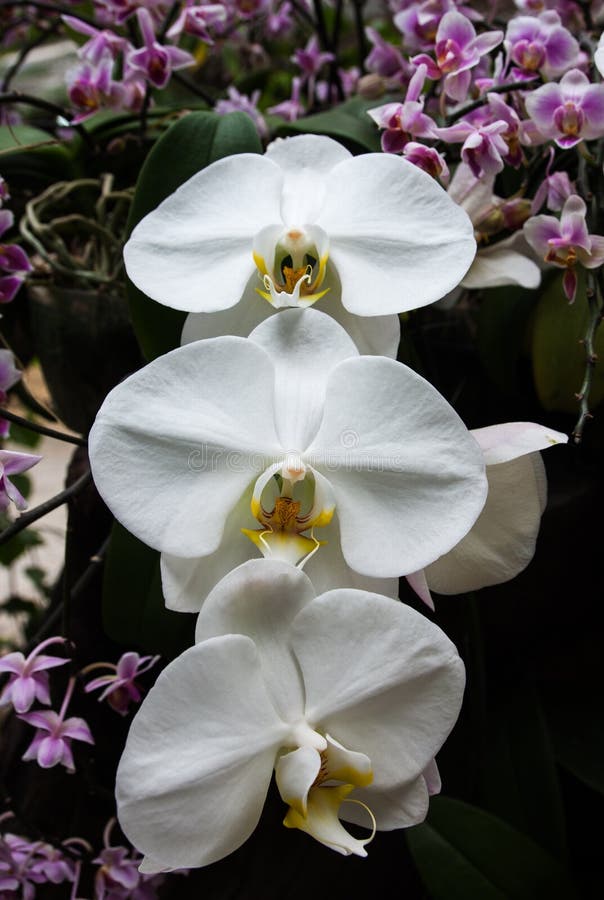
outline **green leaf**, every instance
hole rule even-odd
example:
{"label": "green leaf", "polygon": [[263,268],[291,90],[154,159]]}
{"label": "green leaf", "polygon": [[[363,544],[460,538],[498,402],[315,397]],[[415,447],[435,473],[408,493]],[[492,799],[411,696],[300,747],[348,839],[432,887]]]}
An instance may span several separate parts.
{"label": "green leaf", "polygon": [[520,361],[526,350],[527,335],[532,313],[538,298],[538,292],[517,287],[507,286],[484,290],[477,321],[477,347],[482,364],[495,385],[506,395],[514,394],[520,387]]}
{"label": "green leaf", "polygon": [[378,128],[368,115],[367,110],[376,106],[375,101],[369,101],[359,97],[355,97],[330,110],[305,117],[296,122],[282,124],[276,130],[276,136],[285,136],[304,133],[327,135],[338,140],[354,153],[366,151],[378,152],[380,148],[380,137]]}
{"label": "green leaf", "polygon": [[427,822],[406,831],[409,848],[423,882],[433,900],[570,900],[576,896],[566,870],[552,857],[526,836],[496,817],[478,808],[451,798],[437,797],[432,799]]}
{"label": "green leaf", "polygon": [[584,681],[565,696],[558,690],[551,690],[545,701],[545,711],[552,738],[555,755],[559,763],[585,784],[604,795],[604,720],[595,711],[601,708],[602,691],[600,685],[589,685]]}
{"label": "green leaf", "polygon": [[[237,153],[262,153],[262,147],[256,130],[249,116],[241,112],[220,116],[212,112],[200,111],[190,113],[179,120],[157,141],[141,170],[128,224],[128,234],[139,221],[189,178],[216,160]],[[143,352],[149,360],[178,346],[186,313],[162,305],[149,298],[128,281],[128,294],[133,325]]]}
{"label": "green leaf", "polygon": [[539,695],[530,681],[507,683],[507,694],[501,701],[489,703],[489,721],[485,737],[486,746],[482,769],[482,780],[484,800],[489,809],[526,834],[558,858],[565,858],[567,850],[563,806],[553,749]]}
{"label": "green leaf", "polygon": [[104,569],[103,584],[103,626],[109,637],[123,645],[139,647],[150,653],[158,653],[169,659],[178,655],[194,643],[194,630],[195,616],[183,613],[177,613],[166,609],[161,589],[159,553],[146,546],[116,522],[113,527],[109,549]]}
{"label": "green leaf", "polygon": [[[535,314],[532,341],[532,352],[534,383],[541,404],[547,410],[577,414],[579,407],[575,395],[580,390],[585,370],[585,350],[580,342],[585,336],[589,315],[585,294],[585,277],[580,271],[576,299],[573,304],[569,304],[563,292],[561,276],[555,278],[541,296]],[[604,367],[601,362],[595,367],[590,398],[590,408],[594,409],[604,398]],[[604,328],[600,328],[595,337],[594,348],[601,361],[604,357]]]}
{"label": "green leaf", "polygon": [[0,546],[0,564],[9,566],[24,553],[31,548],[44,544],[43,540],[37,531],[30,529],[25,529],[13,537],[6,543]]}
{"label": "green leaf", "polygon": [[18,125],[0,128],[0,169],[10,188],[13,180],[27,186],[28,190],[40,190],[46,185],[56,181],[69,180],[77,177],[76,167],[71,154],[66,145],[61,143],[49,133],[33,127]]}

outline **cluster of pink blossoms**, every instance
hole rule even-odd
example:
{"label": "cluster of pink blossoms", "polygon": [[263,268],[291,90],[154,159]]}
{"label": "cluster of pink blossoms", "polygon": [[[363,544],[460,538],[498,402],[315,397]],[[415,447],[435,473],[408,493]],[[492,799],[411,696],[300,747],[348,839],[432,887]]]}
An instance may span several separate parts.
{"label": "cluster of pink blossoms", "polygon": [[[587,53],[575,34],[588,32],[582,9],[575,3],[518,2],[503,28],[493,29],[477,11],[454,0],[429,0],[397,3],[393,21],[403,37],[400,48],[387,43],[373,28],[366,31],[373,47],[365,63],[387,90],[406,88],[406,99],[372,108],[368,113],[380,128],[383,152],[398,153],[448,185],[451,157],[460,159],[459,167],[465,167],[463,198],[455,197],[467,210],[473,205],[472,194],[483,197],[485,180],[495,179],[507,166],[522,175],[530,162],[536,175],[524,177],[514,198],[519,203],[512,229],[499,215],[501,235],[507,239],[515,231],[522,234],[528,257],[532,248],[539,266],[551,265],[564,269],[563,287],[569,301],[574,299],[577,287],[577,264],[594,269],[604,262],[604,239],[590,232],[587,207],[558,158],[558,150],[568,150],[604,136],[604,85],[600,81],[598,58]],[[497,231],[477,232],[479,243],[492,240]],[[561,212],[561,217],[536,214],[544,204],[552,212]],[[599,4],[592,4],[591,16],[603,16]],[[539,281],[525,284],[534,288]]]}
{"label": "cluster of pink blossoms", "polygon": [[[0,897],[20,896],[26,900],[34,900],[37,885],[71,883],[75,886],[71,895],[75,898],[83,858],[95,867],[94,900],[155,900],[162,877],[144,875],[137,870],[142,857],[124,846],[111,844],[110,837],[115,820],[110,820],[105,830],[102,849],[95,856],[87,842],[79,838],[70,838],[57,847],[41,841],[33,841],[9,832],[0,837]],[[62,637],[51,637],[39,644],[26,656],[19,650],[0,657],[0,674],[9,676],[0,695],[0,707],[11,706],[18,718],[36,729],[32,740],[22,757],[23,761],[35,761],[44,770],[61,764],[70,774],[76,770],[71,742],[95,743],[91,731],[84,719],[66,715],[76,684],[76,678],[69,679],[59,712],[47,708],[31,709],[37,702],[42,708],[52,705],[48,671],[68,664],[68,658],[42,652],[52,646],[66,644]],[[85,675],[92,669],[104,668],[111,673],[96,678],[84,685],[85,694],[103,688],[99,701],[106,701],[118,713],[126,716],[132,705],[141,702],[143,691],[136,679],[157,663],[160,657],[139,656],[136,652],[127,652],[115,663],[94,663],[79,674]],[[0,820],[11,816],[8,812]]]}
{"label": "cluster of pink blossoms", "polygon": [[[111,845],[110,839],[115,820],[111,819],[107,824],[103,837],[103,847],[96,856],[88,842],[78,837],[68,838],[57,846],[38,840],[31,840],[11,832],[0,835],[0,897],[8,899],[18,897],[22,900],[34,900],[39,886],[48,885],[71,884],[70,897],[78,897],[83,861],[88,861],[94,868],[94,900],[156,900],[158,888],[164,880],[162,875],[144,875],[137,870],[142,857],[125,846]],[[12,817],[9,812],[0,817],[0,821]]]}

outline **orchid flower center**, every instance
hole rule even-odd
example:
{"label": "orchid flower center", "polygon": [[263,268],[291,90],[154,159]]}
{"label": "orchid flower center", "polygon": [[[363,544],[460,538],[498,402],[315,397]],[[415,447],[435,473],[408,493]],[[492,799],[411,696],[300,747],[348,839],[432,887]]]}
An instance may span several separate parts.
{"label": "orchid flower center", "polygon": [[255,544],[265,557],[281,559],[301,568],[322,544],[314,535],[313,528],[327,526],[333,515],[335,504],[330,491],[319,487],[316,474],[308,470],[299,453],[289,452],[283,461],[272,465],[257,481],[251,500],[251,511],[262,527],[258,529],[242,529],[243,533]]}
{"label": "orchid flower center", "polygon": [[557,108],[554,115],[554,121],[556,126],[563,134],[574,137],[579,135],[583,127],[585,118],[582,110],[571,101],[566,101],[563,106]]}
{"label": "orchid flower center", "polygon": [[435,49],[438,66],[443,74],[447,74],[457,71],[462,58],[461,50],[457,42],[452,37],[438,42]]}
{"label": "orchid flower center", "polygon": [[566,245],[561,242],[558,246],[555,241],[550,241],[551,248],[549,249],[544,258],[545,262],[550,262],[566,268],[571,268],[575,267],[577,260],[577,252],[575,247]]}
{"label": "orchid flower center", "polygon": [[[292,732],[297,748],[283,754],[276,763],[276,779],[281,798],[290,806],[283,822],[286,827],[300,829],[325,845],[345,855],[366,856],[365,846],[375,836],[376,822],[371,810],[362,802],[349,798],[349,794],[357,787],[366,787],[372,782],[373,776],[370,759],[364,754],[349,750],[327,734],[323,736],[310,727],[305,721],[295,726]],[[357,802],[366,810],[372,822],[372,832],[369,838],[360,841],[348,833],[339,820],[339,810],[343,802]]]}
{"label": "orchid flower center", "polygon": [[538,71],[543,65],[545,61],[546,55],[544,46],[539,42],[534,41],[530,42],[525,40],[518,42],[513,51],[512,57],[515,62],[527,71]]}
{"label": "orchid flower center", "polygon": [[325,277],[328,254],[328,237],[319,226],[293,227],[285,229],[279,226],[270,226],[261,231],[255,238],[253,256],[263,284],[263,288],[257,288],[258,293],[276,308],[289,307],[308,307],[326,294],[328,289],[319,290]]}

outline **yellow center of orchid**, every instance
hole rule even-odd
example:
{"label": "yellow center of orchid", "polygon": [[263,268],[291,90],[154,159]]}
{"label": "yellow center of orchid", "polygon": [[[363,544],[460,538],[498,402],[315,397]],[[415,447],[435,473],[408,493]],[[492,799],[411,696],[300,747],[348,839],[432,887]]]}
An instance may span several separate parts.
{"label": "yellow center of orchid", "polygon": [[263,288],[256,288],[257,292],[272,305],[278,308],[290,306],[308,307],[327,293],[329,288],[319,290],[325,278],[328,256],[326,239],[298,228],[292,228],[280,234],[275,243],[271,241],[254,247],[253,258],[263,282]]}

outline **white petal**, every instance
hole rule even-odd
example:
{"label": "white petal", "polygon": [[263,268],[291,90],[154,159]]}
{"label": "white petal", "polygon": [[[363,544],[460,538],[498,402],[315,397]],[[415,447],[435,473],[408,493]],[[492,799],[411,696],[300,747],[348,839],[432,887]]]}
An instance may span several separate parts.
{"label": "white petal", "polygon": [[262,227],[279,222],[283,175],[279,167],[265,157],[254,154],[239,154],[218,160],[192,177],[138,223],[124,249],[124,258],[128,275],[138,288],[155,300],[178,309],[207,312],[224,309],[236,304],[254,268],[252,253],[253,237]]}
{"label": "white petal", "polygon": [[310,725],[331,735],[348,749],[366,754],[372,761],[375,788],[379,789],[411,783],[425,770],[452,728],[460,708],[464,683],[464,668],[454,646],[440,629],[414,610],[396,601],[364,592],[346,589],[332,591],[322,595],[300,612],[293,623],[291,643],[300,664],[306,691],[306,718]]}
{"label": "white petal", "polygon": [[194,557],[209,554],[219,546],[227,517],[252,480],[281,452],[274,426],[273,395],[274,370],[268,356],[256,345],[241,338],[225,337],[190,344],[155,360],[116,387],[104,401],[90,435],[90,455],[94,480],[105,501],[125,527],[150,546],[173,555]]}
{"label": "white petal", "polygon": [[256,288],[262,288],[262,283],[257,272],[254,271],[247,284],[240,300],[233,306],[225,310],[208,313],[190,313],[186,318],[181,337],[181,344],[187,344],[198,340],[226,335],[245,337],[259,324],[276,312],[272,306],[262,297],[257,293]]}
{"label": "white petal", "polygon": [[279,139],[269,144],[265,157],[280,167],[284,175],[281,214],[284,223],[289,226],[301,226],[315,222],[324,202],[325,190],[330,171],[339,163],[351,158],[351,154],[340,144],[326,136],[310,135],[302,135],[289,138]]}
{"label": "white petal", "polygon": [[246,637],[228,635],[190,648],[163,671],[133,720],[117,775],[118,814],[121,825],[132,844],[152,858],[153,865],[170,868],[203,866],[228,855],[245,841],[258,822],[270,780],[276,752],[286,731],[267,696],[254,643]]}
{"label": "white petal", "polygon": [[[429,795],[424,777],[420,775],[409,783],[380,790],[372,786],[355,789],[350,798],[360,801],[370,809],[376,820],[377,829],[381,831],[408,827],[422,822],[427,815],[429,803]],[[356,804],[345,802],[340,809],[340,818],[347,822],[367,827],[367,812]]]}
{"label": "white petal", "polygon": [[354,570],[372,577],[392,577],[417,571],[457,544],[476,520],[486,496],[486,481],[480,449],[448,402],[427,382],[401,363],[377,357],[362,357],[344,361],[331,372],[326,393],[325,411],[320,430],[304,457],[327,476],[335,493],[344,559]]}
{"label": "white petal", "polygon": [[215,552],[203,557],[184,558],[166,554],[161,555],[161,570],[162,588],[167,608],[184,612],[198,612],[210,591],[228,572],[250,559],[260,555],[248,537],[242,533],[242,528],[254,529],[259,525],[250,512],[251,487],[241,498],[227,518],[221,543]]}
{"label": "white petal", "polygon": [[522,456],[487,467],[489,491],[485,506],[475,525],[461,542],[451,551],[426,568],[425,573],[430,589],[443,594],[456,594],[507,581],[514,577],[526,567],[533,557],[543,509],[546,486],[545,470],[539,453],[526,453]]}
{"label": "white petal", "polygon": [[464,208],[473,223],[478,224],[492,209],[497,200],[493,194],[495,175],[489,176],[485,175],[479,179],[475,177],[469,166],[461,162],[457,167],[454,175],[448,187],[447,192],[451,199]]}
{"label": "white petal", "polygon": [[466,214],[431,177],[407,161],[390,154],[364,154],[339,164],[330,172],[325,204],[317,222],[330,236],[330,255],[341,279],[344,305],[350,312],[361,315],[384,315],[416,308],[437,300],[457,285],[468,269],[476,252],[472,224]]}
{"label": "white petal", "polygon": [[[313,304],[313,309],[328,314],[340,324],[352,339],[361,354],[396,357],[400,338],[400,323],[397,315],[365,317],[355,316],[348,312],[341,303],[341,288],[337,274],[332,266],[328,265],[326,278],[320,289],[329,288],[328,293]],[[191,313],[186,319],[181,338],[182,344],[206,338],[230,334],[246,337],[262,322],[270,316],[279,312],[258,294],[256,288],[264,287],[256,271],[248,282],[241,300],[233,308],[213,313]]]}
{"label": "white petal", "polygon": [[249,340],[263,348],[270,357],[275,367],[275,411],[277,432],[282,446],[289,452],[304,451],[316,433],[322,417],[326,383],[330,371],[339,361],[359,355],[355,345],[342,327],[330,317],[315,310],[287,309],[261,323],[249,336]]}
{"label": "white petal", "polygon": [[319,773],[321,765],[321,756],[315,748],[308,746],[303,746],[280,757],[275,769],[276,782],[281,797],[288,806],[293,806],[304,817],[307,813],[307,803],[308,793]]}
{"label": "white petal", "polygon": [[217,635],[229,633],[246,635],[254,641],[262,664],[263,676],[274,705],[284,721],[295,722],[302,718],[304,706],[304,693],[297,666],[289,647],[289,633],[293,619],[316,595],[310,581],[304,573],[289,564],[274,560],[254,559],[243,564],[218,583],[206,600],[198,618],[195,637],[198,642]]}
{"label": "white petal", "polygon": [[568,442],[568,435],[532,422],[514,422],[474,429],[471,433],[482,449],[487,466],[508,461],[527,453],[545,449],[556,444]]}
{"label": "white petal", "polygon": [[476,257],[469,270],[462,280],[462,286],[469,289],[486,288],[515,284],[528,289],[532,289],[538,287],[541,281],[541,271],[534,261],[526,255],[511,248],[505,240],[495,245],[479,250]]}

